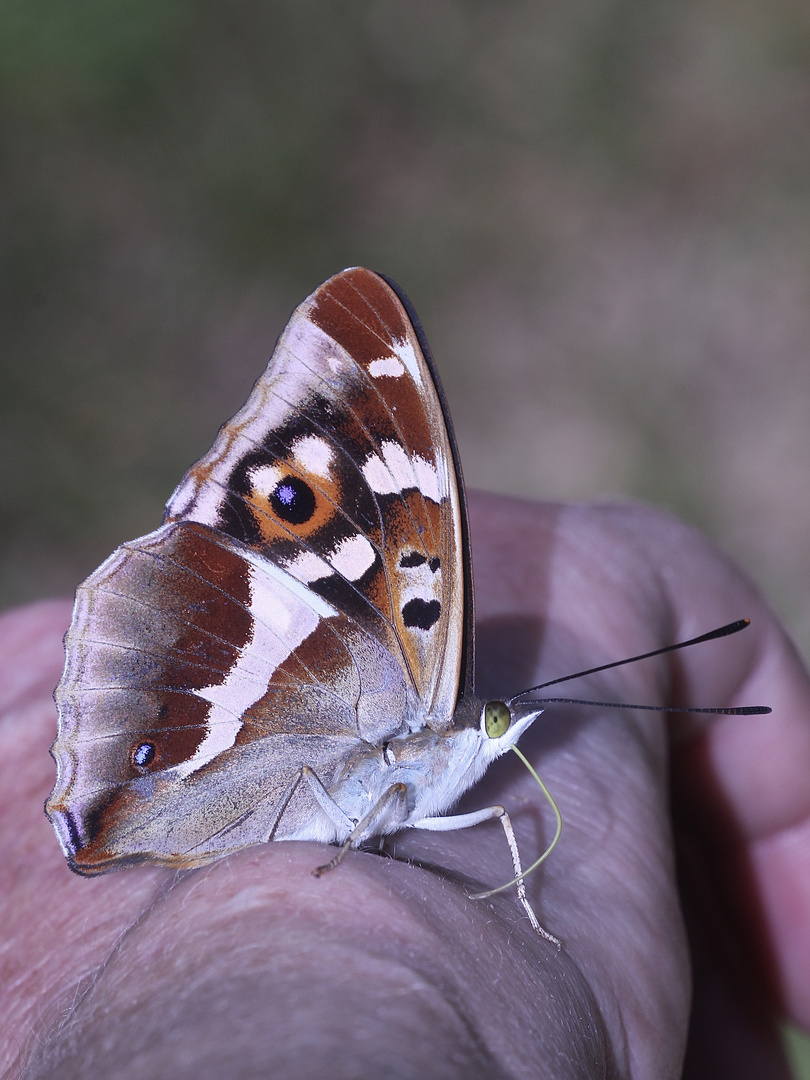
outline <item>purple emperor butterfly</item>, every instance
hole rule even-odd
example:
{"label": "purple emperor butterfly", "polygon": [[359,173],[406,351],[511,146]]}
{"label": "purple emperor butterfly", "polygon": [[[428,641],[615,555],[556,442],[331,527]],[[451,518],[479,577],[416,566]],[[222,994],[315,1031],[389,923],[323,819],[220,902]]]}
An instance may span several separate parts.
{"label": "purple emperor butterfly", "polygon": [[[66,646],[66,668],[56,691],[60,730],[52,750],[59,774],[46,809],[71,869],[87,876],[145,861],[189,868],[268,840],[313,840],[349,846],[408,827],[438,830],[463,828],[496,816],[503,822],[518,878],[521,866],[509,819],[500,806],[453,817],[446,813],[541,712],[536,703],[483,703],[473,691],[473,600],[464,490],[447,408],[416,314],[392,282],[357,267],[329,279],[295,311],[245,406],[221,429],[211,451],[190,469],[170,499],[160,529],[121,547],[79,587]],[[520,880],[517,892],[534,926],[542,934]]]}

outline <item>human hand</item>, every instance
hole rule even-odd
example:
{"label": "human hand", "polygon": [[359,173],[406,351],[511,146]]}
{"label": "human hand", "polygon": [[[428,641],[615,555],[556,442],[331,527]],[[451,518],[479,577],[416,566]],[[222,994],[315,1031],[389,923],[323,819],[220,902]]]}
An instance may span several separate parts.
{"label": "human hand", "polygon": [[[705,917],[708,897],[753,983],[764,989],[752,1007],[762,1020],[777,1006],[810,1026],[810,687],[798,658],[760,597],[710,544],[670,518],[645,508],[539,505],[477,495],[471,505],[479,623],[479,693],[504,697],[544,679],[671,643],[746,615],[753,625],[741,635],[572,683],[572,696],[676,705],[769,704],[772,717],[716,717],[679,723],[632,711],[551,706],[520,742],[562,806],[565,832],[551,859],[526,884],[540,920],[565,943],[561,952],[536,936],[510,893],[472,902],[466,894],[510,879],[512,865],[497,822],[459,833],[406,833],[393,838],[394,860],[359,851],[318,880],[310,872],[331,853],[316,845],[288,842],[255,847],[188,874],[147,866],[88,880],[69,874],[41,808],[54,779],[47,748],[56,732],[50,692],[60,673],[68,606],[55,602],[9,613],[0,619],[0,903],[4,965],[0,1067],[11,1077],[28,1061],[27,1077],[283,1076],[298,1077],[674,1077],[680,1074],[690,1000],[688,950],[679,910],[667,787],[669,731],[673,733],[674,810],[689,911]],[[718,936],[695,916],[696,970],[711,994],[698,993],[687,1076],[779,1077],[781,1065],[772,1032],[752,1030],[728,985],[733,973],[711,950]],[[529,774],[508,754],[463,801],[461,810],[502,802],[511,814],[526,863],[543,848],[551,828],[547,806]],[[721,1065],[736,1048],[743,1060],[732,1072]]]}

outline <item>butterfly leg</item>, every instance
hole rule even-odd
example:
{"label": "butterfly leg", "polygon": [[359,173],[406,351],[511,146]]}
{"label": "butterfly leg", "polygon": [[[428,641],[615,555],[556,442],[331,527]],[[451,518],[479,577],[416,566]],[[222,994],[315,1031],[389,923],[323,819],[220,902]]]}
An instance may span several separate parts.
{"label": "butterfly leg", "polygon": [[336,827],[339,834],[344,834],[347,830],[351,831],[354,827],[355,823],[334,800],[326,789],[313,769],[309,766],[303,765],[299,769],[287,787],[279,803],[273,824],[268,835],[268,840],[272,840],[279,823],[295,792],[302,780],[306,781],[312,793],[319,805]]}
{"label": "butterfly leg", "polygon": [[379,819],[382,814],[392,802],[405,798],[407,790],[404,783],[395,783],[386,790],[367,814],[356,824],[347,838],[334,857],[327,863],[317,868],[313,873],[316,878],[337,866],[343,859],[348,851],[362,840],[363,836]]}
{"label": "butterfly leg", "polygon": [[[513,862],[518,900],[526,912],[533,928],[540,936],[552,943],[558,948],[562,947],[561,941],[545,929],[538,920],[527,898],[520,855],[511,820],[505,809],[500,804],[467,814],[425,818],[409,823],[409,827],[435,831],[451,831],[468,828],[488,820],[497,818],[503,827]],[[491,895],[490,891],[471,898],[477,899]]]}

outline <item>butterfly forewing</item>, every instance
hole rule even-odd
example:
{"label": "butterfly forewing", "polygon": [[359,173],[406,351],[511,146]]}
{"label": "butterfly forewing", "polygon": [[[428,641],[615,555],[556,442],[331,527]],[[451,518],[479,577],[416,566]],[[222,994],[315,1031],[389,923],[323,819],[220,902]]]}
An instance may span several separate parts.
{"label": "butterfly forewing", "polygon": [[460,675],[463,591],[459,493],[443,416],[433,377],[410,320],[395,293],[378,275],[356,268],[330,279],[296,310],[245,407],[221,431],[211,451],[189,471],[167,506],[166,520],[194,520],[213,527],[259,551],[362,624],[400,658],[433,726],[447,725],[451,721]]}

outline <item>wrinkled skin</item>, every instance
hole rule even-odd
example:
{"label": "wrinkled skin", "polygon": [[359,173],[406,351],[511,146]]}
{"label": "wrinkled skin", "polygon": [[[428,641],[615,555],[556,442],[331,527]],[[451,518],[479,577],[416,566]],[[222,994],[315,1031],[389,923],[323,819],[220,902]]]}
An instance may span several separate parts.
{"label": "wrinkled skin", "polygon": [[[0,618],[0,958],[0,1076],[75,1078],[432,1077],[447,1078],[629,1077],[650,1080],[681,1076],[691,1009],[685,1076],[786,1077],[771,1018],[779,1010],[810,1026],[810,687],[800,661],[770,610],[746,579],[704,539],[664,514],[638,507],[536,505],[477,495],[471,508],[479,629],[479,692],[501,697],[546,678],[651,649],[747,615],[753,626],[738,636],[605,673],[552,691],[603,700],[680,704],[770,704],[773,717],[680,719],[630,711],[552,706],[520,742],[561,805],[565,823],[559,849],[528,882],[528,893],[543,923],[565,943],[561,952],[534,934],[511,892],[474,902],[465,893],[509,880],[510,858],[497,822],[454,834],[407,833],[388,845],[396,859],[359,851],[319,880],[310,874],[332,851],[305,843],[270,843],[182,876],[151,866],[84,880],[69,873],[41,807],[55,775],[48,748],[56,730],[51,690],[59,675],[70,605],[60,601],[13,611]],[[511,811],[525,859],[542,849],[553,825],[548,805],[514,755],[506,755],[461,805],[466,810],[501,801]],[[680,903],[686,909],[696,986],[692,1004],[689,952]],[[676,886],[672,820],[681,876]]]}

